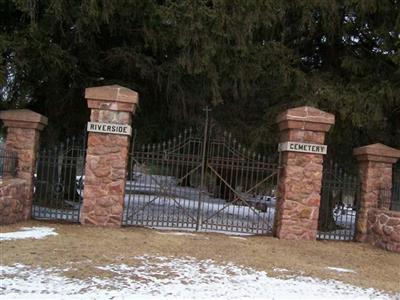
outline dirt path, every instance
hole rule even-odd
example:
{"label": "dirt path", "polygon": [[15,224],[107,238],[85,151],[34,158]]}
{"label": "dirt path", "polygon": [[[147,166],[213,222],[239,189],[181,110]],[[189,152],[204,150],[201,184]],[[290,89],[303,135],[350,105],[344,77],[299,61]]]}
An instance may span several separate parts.
{"label": "dirt path", "polygon": [[[43,240],[17,240],[0,242],[1,265],[11,265],[17,263],[34,266],[63,268],[70,265],[73,269],[65,272],[68,277],[83,278],[94,275],[101,276],[109,276],[108,272],[103,272],[95,266],[122,263],[130,265],[137,263],[134,257],[144,255],[182,257],[194,257],[198,259],[211,259],[217,262],[230,262],[267,272],[270,276],[297,275],[313,276],[323,279],[334,279],[362,287],[370,287],[389,292],[400,292],[400,255],[384,251],[365,244],[338,242],[327,242],[285,241],[270,237],[256,236],[242,237],[208,233],[181,233],[166,231],[159,231],[141,228],[119,228],[113,229],[105,228],[83,227],[79,225],[61,224],[45,222],[31,221],[14,225],[0,227],[0,232],[10,232],[24,226],[49,226],[55,228],[58,235],[49,237]],[[338,272],[327,267],[345,268],[355,272]],[[288,269],[283,274],[282,269]]]}

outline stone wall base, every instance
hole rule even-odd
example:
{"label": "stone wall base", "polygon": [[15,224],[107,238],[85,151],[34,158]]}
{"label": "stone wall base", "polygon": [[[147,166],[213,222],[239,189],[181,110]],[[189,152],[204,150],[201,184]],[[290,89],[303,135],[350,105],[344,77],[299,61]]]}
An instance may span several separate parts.
{"label": "stone wall base", "polygon": [[369,209],[368,214],[367,233],[367,242],[384,249],[387,250],[400,253],[400,212],[386,210],[376,209]]}
{"label": "stone wall base", "polygon": [[3,179],[0,183],[0,225],[12,224],[17,222],[26,220],[30,218],[31,207],[32,203],[30,197],[30,190],[29,185],[27,181],[22,179]]}

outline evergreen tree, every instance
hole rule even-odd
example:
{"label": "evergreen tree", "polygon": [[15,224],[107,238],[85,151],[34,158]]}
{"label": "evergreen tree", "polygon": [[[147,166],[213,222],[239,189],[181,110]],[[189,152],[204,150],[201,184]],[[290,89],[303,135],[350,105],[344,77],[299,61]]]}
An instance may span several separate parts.
{"label": "evergreen tree", "polygon": [[181,1],[97,0],[68,1],[64,0],[1,0],[0,11],[0,83],[2,87],[1,109],[16,107],[29,107],[51,118],[43,141],[62,140],[65,135],[79,134],[89,116],[83,96],[84,87],[117,83],[138,91],[141,97],[140,108],[134,122],[140,138],[149,141],[159,140],[184,127],[198,125],[202,119],[202,109],[206,104],[213,107],[212,115],[218,123],[254,149],[261,150],[276,143],[277,136],[274,120],[276,114],[287,108],[305,104],[312,105],[335,114],[338,121],[329,137],[330,150],[337,159],[349,160],[352,147],[379,141],[395,147],[400,147],[400,68],[400,17],[398,0],[346,0],[336,1],[314,0],[295,0],[291,1],[261,0],[244,1],[236,0]]}

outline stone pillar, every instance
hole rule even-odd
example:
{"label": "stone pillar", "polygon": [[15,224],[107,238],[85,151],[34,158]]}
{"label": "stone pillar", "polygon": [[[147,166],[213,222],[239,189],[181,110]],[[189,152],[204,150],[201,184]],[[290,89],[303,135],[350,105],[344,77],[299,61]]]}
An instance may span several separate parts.
{"label": "stone pillar", "polygon": [[356,230],[356,240],[360,242],[367,242],[367,230],[368,210],[371,208],[378,208],[379,193],[381,189],[386,189],[390,190],[392,187],[392,172],[393,166],[400,157],[400,150],[395,149],[378,143],[376,144],[365,146],[354,149],[353,153],[359,164],[359,178],[361,186],[359,207]]}
{"label": "stone pillar", "polygon": [[[278,185],[278,199],[276,209],[274,235],[281,239],[304,240],[315,240],[317,232],[320,200],[320,196],[323,167],[323,154],[317,153],[310,153],[298,152],[288,149],[281,152],[281,170]],[[335,121],[334,115],[325,112],[312,107],[306,107],[291,108],[277,116],[277,121],[280,132],[280,143],[289,142],[309,143],[310,144],[323,145],[325,140],[325,136]],[[318,148],[311,148],[314,152],[323,149],[319,145]]]}
{"label": "stone pillar", "polygon": [[27,109],[19,109],[15,110],[9,110],[0,112],[0,118],[7,129],[7,135],[5,145],[7,150],[15,151],[18,156],[17,177],[26,181],[29,193],[26,198],[26,202],[24,208],[23,219],[26,220],[31,217],[33,194],[33,178],[35,170],[36,161],[36,157],[39,145],[39,141],[40,133],[47,124],[47,118],[37,113]]}
{"label": "stone pillar", "polygon": [[[126,135],[119,135],[110,133],[88,132],[86,160],[83,204],[81,208],[81,214],[80,218],[81,224],[87,225],[108,226],[120,226],[122,222],[127,165],[127,161],[130,142],[130,136]],[[87,88],[85,92],[85,96],[88,106],[91,109],[90,122],[131,125],[132,115],[138,103],[138,95],[135,91],[116,85],[111,86],[107,86]]]}

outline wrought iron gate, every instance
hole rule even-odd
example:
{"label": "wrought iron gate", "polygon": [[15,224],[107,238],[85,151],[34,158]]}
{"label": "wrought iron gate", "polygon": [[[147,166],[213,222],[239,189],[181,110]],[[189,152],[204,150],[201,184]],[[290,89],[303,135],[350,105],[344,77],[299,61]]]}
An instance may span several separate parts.
{"label": "wrought iron gate", "polygon": [[38,152],[34,184],[34,196],[32,210],[32,217],[38,219],[54,219],[75,222],[79,222],[79,213],[83,195],[84,181],[85,151],[86,153],[86,130],[81,137],[77,138],[73,137],[68,139],[63,143],[50,149],[43,149]]}
{"label": "wrought iron gate", "polygon": [[258,155],[246,149],[227,133],[219,135],[211,130],[207,117],[202,135],[195,134],[192,130],[187,130],[176,138],[163,143],[139,146],[134,143],[130,156],[125,198],[123,224],[154,227],[162,227],[214,231],[226,231],[257,234],[265,234],[271,232],[274,219],[275,207],[275,197],[278,173],[278,164],[269,157]]}
{"label": "wrought iron gate", "polygon": [[325,240],[335,240],[350,241],[354,240],[355,234],[360,192],[360,186],[357,176],[353,176],[348,174],[336,164],[332,163],[331,161],[327,161],[324,165],[324,172],[322,182],[317,238]]}

